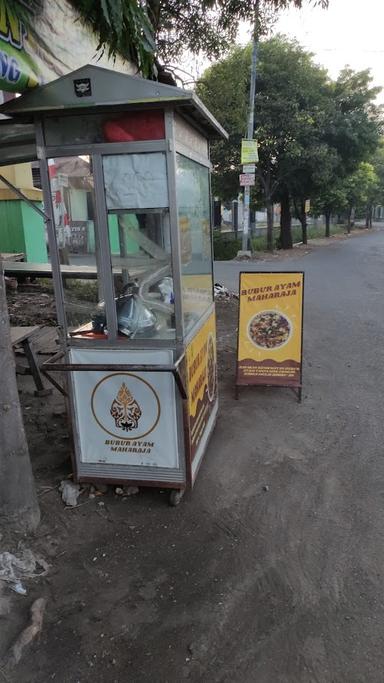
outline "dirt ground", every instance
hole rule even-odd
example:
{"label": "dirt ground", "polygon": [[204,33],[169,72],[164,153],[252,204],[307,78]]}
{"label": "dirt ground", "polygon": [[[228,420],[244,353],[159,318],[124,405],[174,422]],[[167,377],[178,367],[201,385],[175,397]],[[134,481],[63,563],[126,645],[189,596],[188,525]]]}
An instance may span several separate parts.
{"label": "dirt ground", "polygon": [[56,310],[53,292],[52,282],[40,280],[33,284],[20,284],[17,290],[9,289],[7,293],[8,309],[11,325],[16,326],[30,326],[34,325],[53,326],[57,324]]}
{"label": "dirt ground", "polygon": [[[48,575],[41,578],[24,581],[28,591],[27,596],[17,595],[4,586],[0,595],[0,680],[15,682],[56,680],[65,683],[89,681],[138,681],[145,672],[145,662],[140,662],[137,674],[126,679],[125,671],[135,658],[134,640],[138,625],[147,618],[151,621],[154,600],[176,605],[175,590],[177,581],[189,583],[189,573],[176,568],[176,576],[168,577],[164,569],[181,543],[184,534],[185,516],[192,495],[187,495],[179,508],[169,508],[167,490],[142,489],[134,496],[118,496],[112,486],[104,493],[84,485],[77,508],[63,506],[58,488],[62,480],[71,477],[71,444],[63,396],[54,389],[52,396],[42,399],[36,398],[31,376],[17,375],[25,426],[41,509],[42,521],[34,538],[11,537],[2,529],[2,548],[18,554],[21,549],[27,547],[50,564]],[[7,293],[11,325],[53,325],[55,313],[53,295],[50,286],[21,285],[17,291]],[[237,300],[232,300],[217,303],[218,325],[218,360],[220,377],[233,376],[234,360],[234,338],[237,321]],[[48,600],[42,632],[15,669],[7,664],[7,653],[17,637],[30,621],[30,606],[40,596]],[[160,536],[162,549],[156,567],[152,567],[151,552]],[[130,633],[132,637],[132,651],[121,659],[121,643]],[[190,660],[190,644],[186,643],[184,652],[178,655],[180,667]],[[140,569],[141,562],[155,572],[150,580],[143,580]],[[171,528],[184,506],[184,520],[176,531]],[[153,642],[145,658],[161,656]],[[17,361],[23,366],[23,355],[16,355]]]}
{"label": "dirt ground", "polygon": [[[382,457],[384,360],[383,349],[384,232],[373,232],[361,239],[340,240],[331,247],[313,249],[304,257],[290,258],[288,269],[305,268],[304,398],[299,406],[291,390],[242,388],[239,401],[234,400],[233,384],[238,303],[231,301],[217,304],[220,395],[220,416],[194,489],[177,508],[168,507],[166,491],[145,489],[132,496],[116,496],[113,488],[91,499],[85,489],[76,508],[65,508],[57,488],[62,479],[71,475],[69,435],[63,401],[57,392],[45,400],[35,399],[30,376],[17,376],[43,519],[34,538],[9,538],[2,529],[1,549],[14,551],[21,542],[51,564],[46,576],[26,582],[27,596],[18,595],[5,588],[0,596],[0,679],[8,683],[153,683],[177,683],[184,680],[199,683],[379,683],[384,680],[384,603],[382,595],[384,556],[384,461]],[[7,667],[6,654],[17,635],[29,624],[32,601],[41,597],[47,600],[42,631],[26,649],[17,667]],[[36,323],[30,300],[26,307],[31,318],[19,317],[22,298],[33,294],[21,291],[10,296],[11,322]],[[222,276],[236,283],[241,264],[220,264]],[[51,299],[36,307],[47,323],[53,314]],[[261,268],[270,269],[268,260]]]}

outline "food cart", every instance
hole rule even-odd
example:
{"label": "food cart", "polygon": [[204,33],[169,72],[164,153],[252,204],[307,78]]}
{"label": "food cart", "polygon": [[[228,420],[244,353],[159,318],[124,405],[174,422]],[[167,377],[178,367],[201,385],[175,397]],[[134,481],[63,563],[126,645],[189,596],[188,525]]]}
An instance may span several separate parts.
{"label": "food cart", "polygon": [[61,343],[60,351],[44,365],[44,372],[67,396],[73,436],[75,477],[81,482],[100,482],[165,487],[171,489],[170,503],[177,504],[185,488],[192,487],[217,417],[216,335],[213,290],[209,139],[227,135],[193,92],[88,65],[49,84],[37,88],[0,108],[18,125],[34,126],[41,177]]}

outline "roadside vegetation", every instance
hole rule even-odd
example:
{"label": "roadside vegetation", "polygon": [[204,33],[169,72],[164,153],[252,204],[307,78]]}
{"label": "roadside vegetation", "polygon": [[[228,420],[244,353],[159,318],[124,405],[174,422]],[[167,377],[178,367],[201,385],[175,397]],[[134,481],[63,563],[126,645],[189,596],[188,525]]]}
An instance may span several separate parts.
{"label": "roadside vegetation", "polygon": [[[215,260],[230,260],[236,257],[238,252],[242,247],[242,239],[234,236],[234,233],[227,232],[222,232],[216,229],[213,236],[214,256]],[[251,238],[251,250],[254,252],[264,252],[268,250],[267,237],[266,232],[264,235]],[[325,225],[318,226],[308,226],[307,235],[308,240],[320,238],[324,238]],[[302,228],[295,225],[292,229],[292,240],[294,244],[302,243]],[[346,225],[341,224],[331,226],[329,237],[342,234],[347,232]],[[279,234],[280,230],[278,226],[274,227],[273,237],[275,248],[280,248],[279,243]]]}
{"label": "roadside vegetation", "polygon": [[[381,107],[375,103],[380,89],[373,86],[369,70],[358,72],[346,67],[336,80],[332,80],[326,70],[315,63],[312,54],[304,50],[298,43],[281,35],[260,41],[258,50],[254,137],[259,141],[259,161],[256,166],[256,184],[251,193],[252,208],[266,208],[268,217],[267,241],[272,250],[275,246],[272,204],[281,203],[279,246],[290,249],[297,238],[292,227],[292,217],[301,222],[301,242],[306,243],[310,234],[305,207],[306,200],[310,200],[312,216],[325,215],[324,235],[329,236],[332,215],[346,221],[347,231],[351,229],[356,212],[365,216],[367,227],[371,226],[373,207],[384,202],[384,169],[383,116]],[[240,152],[241,139],[246,136],[251,58],[251,45],[233,48],[228,55],[207,69],[197,85],[197,93],[229,132],[229,141],[214,143],[212,147],[213,194],[222,201],[236,200],[239,194]]]}

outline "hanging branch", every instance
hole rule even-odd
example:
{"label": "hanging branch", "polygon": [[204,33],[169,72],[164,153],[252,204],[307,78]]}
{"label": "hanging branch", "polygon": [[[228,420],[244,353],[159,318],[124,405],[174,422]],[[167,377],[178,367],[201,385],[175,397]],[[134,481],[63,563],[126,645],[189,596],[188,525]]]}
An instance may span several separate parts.
{"label": "hanging branch", "polygon": [[[162,69],[161,62],[175,59],[185,52],[204,55],[210,58],[218,58],[226,52],[235,41],[240,21],[253,21],[258,0],[68,0],[78,14],[80,20],[92,30],[98,41],[98,49],[112,57],[120,56],[136,65],[140,74],[148,78],[157,78]],[[7,0],[7,5],[12,13],[22,21],[27,28],[33,24],[33,18],[49,0]],[[326,8],[329,0],[260,0],[263,12],[273,14],[290,6],[301,7],[307,3]]]}

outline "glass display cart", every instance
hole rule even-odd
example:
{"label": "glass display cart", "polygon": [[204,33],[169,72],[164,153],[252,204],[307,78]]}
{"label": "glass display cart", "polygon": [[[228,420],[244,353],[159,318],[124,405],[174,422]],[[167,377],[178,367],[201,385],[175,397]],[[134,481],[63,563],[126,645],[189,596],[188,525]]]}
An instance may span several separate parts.
{"label": "glass display cart", "polygon": [[177,503],[185,489],[193,485],[215,423],[218,407],[216,363],[216,339],[211,234],[209,138],[226,137],[226,133],[193,93],[91,65],[37,88],[0,108],[17,123],[35,127],[37,154],[39,159],[61,343],[60,351],[43,366],[46,376],[67,395],[73,435],[75,475],[78,481],[115,483],[170,487],[172,504]]}

